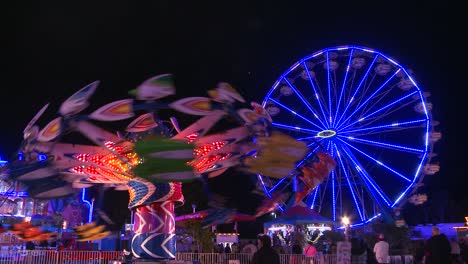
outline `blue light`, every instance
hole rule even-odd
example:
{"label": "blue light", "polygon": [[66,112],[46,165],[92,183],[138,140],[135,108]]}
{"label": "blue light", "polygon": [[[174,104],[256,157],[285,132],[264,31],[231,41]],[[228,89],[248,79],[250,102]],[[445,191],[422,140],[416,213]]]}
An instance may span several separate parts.
{"label": "blue light", "polygon": [[261,176],[260,174],[257,174],[257,176],[261,183],[264,190],[264,191],[269,198],[271,198],[271,194],[270,193],[267,189],[262,177]]}
{"label": "blue light", "polygon": [[358,107],[354,110],[352,114],[348,115],[350,116],[344,120],[341,124],[337,124],[337,127],[339,127],[352,117],[354,114],[364,106],[365,106],[367,102],[371,100],[380,90],[384,88],[386,84],[392,80],[394,76],[396,76],[400,70],[398,70],[390,77],[377,89],[369,96],[367,98],[363,103],[360,103]]}
{"label": "blue light", "polygon": [[311,209],[314,208],[316,200],[317,194],[319,191],[320,185],[318,185],[315,190],[314,193],[312,203],[310,206]]}
{"label": "blue light", "polygon": [[82,188],[82,193],[81,198],[82,202],[83,202],[87,205],[89,209],[88,210],[88,223],[92,222],[93,203],[92,203],[85,199],[86,192],[86,188]]}
{"label": "blue light", "polygon": [[[358,173],[363,176],[364,181],[365,185],[369,187],[368,183],[372,186],[374,190],[375,190],[388,206],[390,206],[388,199],[373,181],[364,171],[360,170],[358,170]],[[344,152],[353,163],[356,167],[359,167],[357,161],[352,157],[350,153],[347,152],[345,148],[341,147]]]}
{"label": "blue light", "polygon": [[[339,129],[345,129],[361,121],[362,120],[367,119],[367,118],[376,114],[379,112],[384,110],[389,107],[394,105],[394,104],[398,103],[403,100],[407,98],[409,98],[416,93],[418,92],[416,91],[415,91],[391,103],[386,105],[379,109],[369,114],[354,122],[349,124],[343,128],[340,127]],[[341,126],[345,124],[343,123],[342,123]]]}
{"label": "blue light", "polygon": [[424,153],[425,151],[426,150],[412,148],[408,147],[400,146],[397,145],[380,142],[369,140],[362,139],[353,137],[343,137],[339,136],[342,138],[346,138],[349,139],[353,141],[371,144],[372,145],[381,146],[389,148],[401,150],[408,151],[416,153]]}
{"label": "blue light", "polygon": [[18,192],[12,191],[8,191],[6,192],[0,192],[0,195],[3,195],[13,197],[27,197],[28,195],[28,193],[26,192]]}
{"label": "blue light", "polygon": [[[279,180],[277,184],[273,186],[270,190],[270,192],[273,192],[283,181],[287,179],[285,176],[284,179],[283,177],[280,181]],[[263,185],[263,180],[261,181],[262,183]]]}
{"label": "blue light", "polygon": [[276,100],[271,98],[269,100],[274,103],[278,105],[287,110],[296,115],[305,121],[311,124],[320,129],[322,129],[323,128],[308,119],[301,115],[297,113],[293,110],[282,104]]}
{"label": "blue light", "polygon": [[[336,121],[338,114],[338,110],[341,103],[342,98],[345,88],[346,83],[348,76],[350,66],[352,61],[354,50],[355,49],[351,49],[350,55],[349,57],[347,69],[345,75],[342,86],[339,99],[337,104],[335,116],[334,120],[335,119]],[[332,128],[334,126],[333,122],[332,124]]]}
{"label": "blue light", "polygon": [[[336,171],[334,170],[330,173],[332,173],[332,205],[333,217],[333,221],[336,221],[336,194],[335,187]],[[327,149],[328,151],[331,147],[331,141],[329,141],[327,145]],[[335,155],[333,149],[331,149],[331,154],[334,159]]]}
{"label": "blue light", "polygon": [[39,162],[40,161],[43,161],[47,159],[47,156],[44,154],[38,154],[37,158]]}
{"label": "blue light", "polygon": [[332,171],[332,205],[333,217],[333,221],[336,221],[336,202],[335,185],[335,171]]}
{"label": "blue light", "polygon": [[[291,84],[287,78],[283,78],[283,79],[288,85],[295,93],[304,104],[314,116],[315,117],[317,118],[317,116],[316,112],[304,98],[302,94],[295,88],[293,84]],[[325,126],[320,119],[318,119],[322,125],[324,129]]]}
{"label": "blue light", "polygon": [[[308,75],[309,80],[312,87],[314,91],[314,95],[315,94],[323,116],[326,117],[326,115],[323,108],[322,104],[319,97],[318,98],[318,93],[316,88],[313,82],[312,76],[310,76],[310,73],[308,68],[305,62],[304,61],[303,65]],[[324,118],[325,120],[326,122],[326,118]]]}
{"label": "blue light", "polygon": [[272,122],[272,126],[288,130],[295,131],[307,132],[311,133],[315,135],[320,131],[318,130],[313,130],[305,128],[301,128],[301,127],[287,125],[274,122]]}
{"label": "blue light", "polygon": [[[342,135],[345,133],[349,133],[360,132],[370,130],[375,130],[385,128],[394,128],[396,124],[392,123],[391,124],[387,124],[376,126],[369,127],[351,130],[340,131],[340,135]],[[417,123],[421,123],[429,121],[425,119],[418,119],[416,120],[401,122],[399,122],[397,126],[401,128],[407,125],[413,125]]]}
{"label": "blue light", "polygon": [[[339,159],[340,162],[339,162],[345,175],[346,181],[347,179],[348,186],[352,195],[353,199],[354,202],[359,215],[362,221],[364,220],[364,218],[359,205],[357,201],[356,196],[353,189],[353,185],[351,183],[347,172],[344,166],[344,164],[340,155],[337,155]],[[336,144],[335,147],[336,149]]]}
{"label": "blue light", "polygon": [[375,159],[369,155],[362,151],[345,141],[341,139],[339,139],[339,140],[347,145],[373,161],[376,162],[385,168],[394,173],[403,179],[409,182],[411,182],[411,180],[405,176],[393,169],[379,161]]}
{"label": "blue light", "polygon": [[[348,209],[361,223],[354,226],[368,223],[399,204],[409,193],[414,192],[418,179],[425,175],[421,172],[430,158],[427,152],[432,148],[430,140],[431,122],[424,94],[407,71],[394,60],[376,50],[350,45],[324,49],[303,58],[283,73],[270,90],[264,100],[264,105],[272,105],[281,108],[279,117],[284,117],[274,123],[273,127],[287,132],[298,140],[307,144],[310,149],[319,146],[323,150],[329,151],[336,160],[338,166],[323,183],[317,186],[306,200],[307,205],[322,211],[323,206],[328,206],[329,217],[335,219]],[[292,183],[291,174],[266,187],[269,191],[281,189]],[[319,139],[314,131],[324,126],[336,132],[336,138]],[[396,162],[393,156],[400,153],[410,156],[410,162],[417,158],[413,167],[408,167]],[[408,135],[421,134],[424,129],[426,133],[412,141],[404,139],[400,141],[397,136],[408,130]],[[410,91],[399,87],[399,78],[408,78],[414,86]],[[277,88],[286,84],[296,96],[286,98]],[[391,66],[383,74],[374,67],[381,63]],[[353,58],[365,56],[365,62],[354,68]],[[422,101],[421,109],[413,113],[411,106],[414,101]],[[296,164],[296,168],[304,165],[310,159],[305,158]],[[355,204],[343,203],[342,195]],[[335,72],[335,61],[340,64]],[[382,149],[374,154],[373,149]],[[388,181],[379,177],[389,177]],[[376,204],[368,204],[368,200]],[[388,185],[391,179],[392,185]]]}
{"label": "blue light", "polygon": [[[355,91],[353,95],[352,96],[353,99],[361,87],[365,80],[366,80],[369,73],[372,68],[373,65],[377,59],[378,55],[376,55],[371,63],[368,68],[367,71],[361,80],[361,81],[358,86],[357,86]],[[351,104],[351,101],[350,101],[345,108],[340,118],[338,119],[337,124],[339,124],[341,119],[344,117],[346,112]]]}
{"label": "blue light", "polygon": [[327,87],[328,92],[329,110],[329,115],[330,119],[328,125],[329,123],[329,128],[333,122],[332,122],[331,118],[332,114],[332,109],[331,96],[331,92],[330,75],[330,69],[329,56],[329,52],[326,53],[327,72]]}

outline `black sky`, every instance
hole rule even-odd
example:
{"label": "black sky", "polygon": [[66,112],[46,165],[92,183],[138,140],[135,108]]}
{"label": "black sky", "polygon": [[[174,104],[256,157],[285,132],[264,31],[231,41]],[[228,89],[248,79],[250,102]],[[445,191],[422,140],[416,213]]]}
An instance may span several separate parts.
{"label": "black sky", "polygon": [[3,8],[4,18],[2,64],[7,67],[2,73],[2,101],[0,108],[3,118],[0,133],[0,156],[7,160],[20,143],[24,126],[45,103],[52,103],[42,125],[56,116],[54,112],[63,100],[88,83],[97,80],[102,81],[91,102],[96,106],[127,97],[127,92],[148,78],[163,73],[174,73],[178,97],[204,95],[220,81],[230,82],[248,100],[261,102],[266,93],[283,71],[299,59],[321,49],[331,46],[353,44],[374,48],[392,57],[407,68],[414,70],[416,80],[422,89],[432,92],[431,101],[434,105],[433,118],[442,122],[438,128],[444,135],[435,150],[439,155],[441,170],[438,174],[426,177],[427,185],[435,189],[448,189],[455,200],[467,198],[466,149],[466,136],[462,128],[467,113],[465,105],[466,75],[467,21],[460,15],[462,8],[448,1],[419,1],[410,4],[406,1],[245,1],[159,1],[38,1],[10,3]]}

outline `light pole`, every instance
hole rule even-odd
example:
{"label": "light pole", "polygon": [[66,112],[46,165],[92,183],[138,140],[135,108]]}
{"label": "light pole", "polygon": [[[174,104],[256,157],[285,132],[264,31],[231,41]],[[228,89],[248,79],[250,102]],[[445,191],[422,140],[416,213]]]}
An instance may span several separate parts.
{"label": "light pole", "polygon": [[348,217],[347,216],[343,216],[345,217],[342,217],[342,222],[344,226],[345,241],[349,241],[349,227],[350,221]]}

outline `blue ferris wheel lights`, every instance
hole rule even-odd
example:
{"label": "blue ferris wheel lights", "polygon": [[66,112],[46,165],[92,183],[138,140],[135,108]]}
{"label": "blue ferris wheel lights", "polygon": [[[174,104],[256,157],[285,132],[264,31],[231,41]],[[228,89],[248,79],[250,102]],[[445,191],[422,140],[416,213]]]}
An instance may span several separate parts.
{"label": "blue ferris wheel lights", "polygon": [[415,153],[423,153],[426,151],[422,149],[418,149],[392,144],[370,140],[363,139],[350,136],[340,136],[338,137],[344,138],[357,142],[361,142],[373,145],[379,146],[383,146],[389,148],[395,149],[412,152]]}
{"label": "blue ferris wheel lights", "polygon": [[277,101],[277,100],[270,98],[269,100],[278,105],[284,109],[285,109],[309,123],[320,129],[322,129],[322,127],[321,127],[305,117],[298,113],[286,106]]}
{"label": "blue ferris wheel lights", "polygon": [[[384,54],[372,49],[351,45],[323,49],[302,58],[286,70],[274,84],[265,97],[263,105],[271,108],[272,116],[275,122],[273,126],[288,133],[299,141],[305,141],[310,148],[318,146],[336,158],[338,167],[305,199],[309,206],[334,219],[345,211],[360,220],[360,224],[365,224],[382,215],[391,216],[389,209],[398,206],[409,192],[413,191],[424,174],[421,173],[432,149],[431,121],[428,112],[431,106],[424,101],[428,95],[419,88],[409,72],[395,61]],[[266,188],[276,190],[290,184],[291,177],[271,181]],[[299,161],[298,166],[308,163]],[[380,215],[375,206],[382,210]],[[414,140],[408,138],[420,135]],[[408,162],[398,162],[402,158]]]}
{"label": "blue ferris wheel lights", "polygon": [[[344,153],[355,166],[355,167],[358,172],[362,177],[364,179],[364,183],[370,188],[371,186],[373,190],[379,194],[379,195],[388,206],[390,206],[390,203],[387,198],[380,189],[367,174],[366,172],[361,169],[360,168],[354,157],[343,148],[342,148]],[[369,185],[370,183],[370,187]]]}
{"label": "blue ferris wheel lights", "polygon": [[345,129],[351,126],[357,124],[355,123],[361,122],[365,119],[375,115],[381,112],[382,111],[387,109],[406,99],[411,98],[411,96],[418,92],[416,91],[413,92],[398,99],[382,107],[367,115],[356,121],[349,124],[344,127],[342,127],[344,124],[344,122],[337,128],[341,129]]}
{"label": "blue ferris wheel lights", "polygon": [[[320,97],[316,87],[313,81],[313,79],[311,75],[310,76],[310,72],[306,62],[303,59],[303,66],[307,74],[309,81],[314,92],[315,97],[318,103],[321,110],[323,116],[325,116],[325,112],[322,104],[320,100]],[[322,123],[322,124],[325,128],[325,124]],[[320,122],[322,121],[319,118]]]}
{"label": "blue ferris wheel lights", "polygon": [[285,129],[298,131],[307,132],[315,134],[319,132],[320,131],[308,129],[307,128],[303,128],[296,126],[291,126],[274,122],[272,122],[272,126]]}
{"label": "blue ferris wheel lights", "polygon": [[330,68],[329,54],[327,51],[326,55],[327,71],[327,83],[328,99],[329,105],[328,103],[329,109],[329,115],[330,119],[328,123],[328,126],[329,128],[332,124],[331,115],[332,111],[331,96],[331,90],[330,77],[330,73],[331,69]]}
{"label": "blue ferris wheel lights", "polygon": [[[361,132],[371,130],[376,130],[383,129],[391,127],[402,127],[412,125],[414,124],[428,122],[428,120],[424,119],[415,119],[417,120],[413,120],[402,122],[392,122],[392,123],[375,126],[371,126],[357,129],[347,130],[340,130],[340,136],[344,133],[350,133]],[[428,135],[428,133],[425,134]]]}
{"label": "blue ferris wheel lights", "polygon": [[352,49],[349,58],[348,63],[346,69],[344,80],[342,85],[339,99],[337,104],[335,116],[335,120],[337,119],[338,115],[339,106],[340,106],[344,91],[345,91],[345,86],[347,82],[349,71],[351,67],[352,58],[353,58],[354,49]]}
{"label": "blue ferris wheel lights", "polygon": [[[369,96],[368,97],[364,102],[360,104],[360,106],[355,109],[349,116],[349,117],[344,120],[341,124],[343,124],[348,120],[363,107],[372,99],[373,99],[375,95],[383,89],[397,74],[400,70],[399,69],[389,78],[373,93]],[[344,115],[344,112],[343,114],[340,118],[339,122]],[[351,99],[350,104],[353,99],[354,101],[354,96]],[[360,120],[358,121],[363,121],[361,120]],[[338,127],[340,126],[339,124]]]}
{"label": "blue ferris wheel lights", "polygon": [[[354,149],[363,155],[367,157],[375,162],[378,162],[378,160],[372,157],[368,154],[352,145],[347,142],[344,141],[340,139],[341,141],[350,147]],[[402,174],[393,169],[386,165],[382,163],[380,165],[397,175],[401,178],[409,182],[411,182],[411,180]]]}
{"label": "blue ferris wheel lights", "polygon": [[[353,187],[356,184],[351,184],[350,178],[345,168],[345,166],[341,156],[338,156],[339,160],[339,164],[341,165],[343,171],[351,193],[353,198],[353,200],[359,215],[361,219],[361,221],[364,221],[364,218],[357,200]],[[336,145],[333,146],[336,148]]]}

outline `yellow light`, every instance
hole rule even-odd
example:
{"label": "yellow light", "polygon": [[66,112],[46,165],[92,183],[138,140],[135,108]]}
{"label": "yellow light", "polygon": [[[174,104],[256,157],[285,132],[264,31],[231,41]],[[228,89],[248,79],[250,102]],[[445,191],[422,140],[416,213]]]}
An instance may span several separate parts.
{"label": "yellow light", "polygon": [[342,223],[347,226],[348,225],[350,224],[350,221],[348,217],[347,216],[343,216],[342,219]]}

